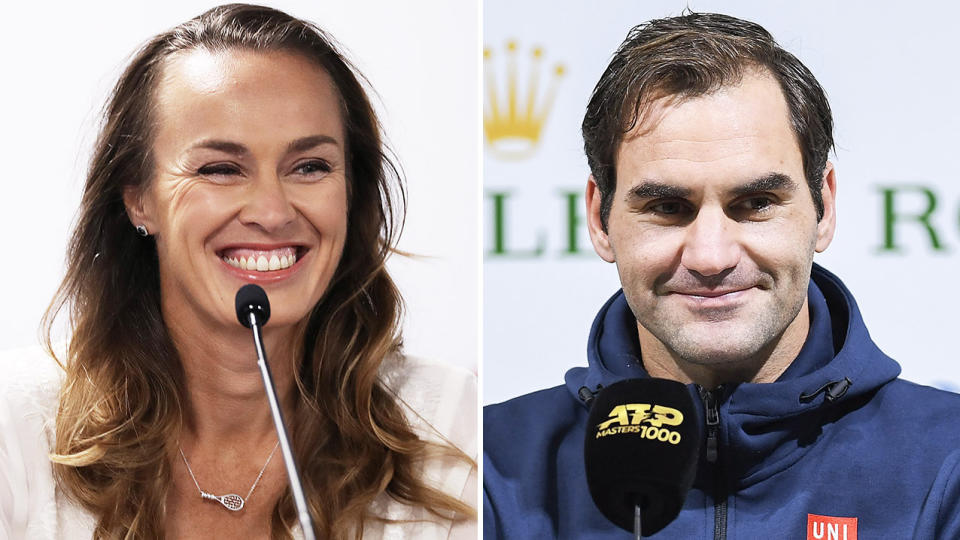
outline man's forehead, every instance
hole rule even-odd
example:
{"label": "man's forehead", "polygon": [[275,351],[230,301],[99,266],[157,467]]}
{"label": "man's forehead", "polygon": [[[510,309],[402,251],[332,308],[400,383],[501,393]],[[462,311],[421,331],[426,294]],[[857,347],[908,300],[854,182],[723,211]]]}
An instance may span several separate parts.
{"label": "man's forehead", "polygon": [[802,155],[790,122],[789,110],[779,85],[769,74],[747,73],[737,84],[722,87],[711,93],[693,97],[666,96],[650,102],[644,109],[639,122],[626,136],[619,146],[616,158],[618,175],[638,175],[665,180],[672,175],[702,174],[710,172],[711,168],[726,170],[742,169],[745,176],[756,178],[770,172],[782,172],[802,165]]}
{"label": "man's forehead", "polygon": [[769,124],[780,124],[789,129],[790,125],[789,109],[781,85],[766,71],[750,70],[737,80],[719,87],[707,93],[691,96],[682,94],[657,96],[642,104],[638,120],[624,136],[623,142],[638,137],[668,137],[677,132],[688,133],[689,123],[697,124],[703,133],[724,133],[727,129],[750,128],[749,120],[759,117]]}
{"label": "man's forehead", "polygon": [[647,89],[645,95],[635,96],[627,101],[630,105],[622,111],[621,118],[624,122],[625,138],[642,134],[655,128],[664,115],[688,102],[727,94],[741,90],[763,90],[764,94],[775,97],[787,111],[786,99],[781,85],[777,78],[767,67],[758,65],[742,65],[728,77],[717,81],[716,85],[704,91],[677,89],[657,86]]}

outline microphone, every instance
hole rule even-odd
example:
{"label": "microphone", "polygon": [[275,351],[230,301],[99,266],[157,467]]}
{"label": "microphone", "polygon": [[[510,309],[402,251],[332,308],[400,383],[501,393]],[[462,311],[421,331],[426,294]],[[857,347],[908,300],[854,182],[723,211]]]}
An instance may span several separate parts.
{"label": "microphone", "polygon": [[244,326],[252,330],[260,370],[276,430],[299,520],[305,540],[315,540],[314,527],[309,512],[280,408],[262,340],[261,328],[270,318],[270,307],[266,292],[256,284],[247,284],[240,288],[235,297],[235,304],[238,321]]}
{"label": "microphone", "polygon": [[[259,326],[265,325],[269,319],[270,315],[270,308],[268,299],[264,290],[256,284],[247,284],[240,288],[235,297],[235,307],[238,320],[245,327],[250,328],[255,324]],[[255,315],[255,319],[251,319],[251,315]]]}
{"label": "microphone", "polygon": [[702,437],[702,432],[693,400],[686,386],[679,382],[654,378],[622,380],[602,389],[593,401],[588,420],[584,452],[586,477],[590,493],[597,507],[606,518],[623,529],[634,532],[636,538],[655,534],[674,520],[679,513],[694,479]]}

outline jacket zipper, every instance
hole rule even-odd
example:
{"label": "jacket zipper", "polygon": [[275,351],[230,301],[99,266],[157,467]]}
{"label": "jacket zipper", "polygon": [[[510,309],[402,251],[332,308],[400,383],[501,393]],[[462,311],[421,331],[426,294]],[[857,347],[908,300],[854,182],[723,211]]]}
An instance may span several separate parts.
{"label": "jacket zipper", "polygon": [[727,516],[727,499],[718,457],[719,451],[719,413],[717,404],[722,391],[722,386],[712,390],[706,390],[699,386],[701,396],[704,402],[706,421],[706,459],[711,465],[714,472],[714,540],[726,540]]}

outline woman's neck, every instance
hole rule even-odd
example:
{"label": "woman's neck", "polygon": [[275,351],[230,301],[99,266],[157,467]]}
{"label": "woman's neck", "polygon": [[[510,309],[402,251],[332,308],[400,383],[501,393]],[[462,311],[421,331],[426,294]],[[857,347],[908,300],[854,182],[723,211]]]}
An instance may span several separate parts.
{"label": "woman's neck", "polygon": [[[186,396],[183,438],[193,439],[191,446],[207,447],[228,444],[243,446],[258,446],[269,440],[276,441],[275,430],[260,371],[251,331],[239,325],[217,328],[184,314],[168,313],[165,309],[164,317],[185,373]],[[263,337],[278,398],[285,413],[289,416],[293,386],[293,360],[296,328],[263,328]]]}

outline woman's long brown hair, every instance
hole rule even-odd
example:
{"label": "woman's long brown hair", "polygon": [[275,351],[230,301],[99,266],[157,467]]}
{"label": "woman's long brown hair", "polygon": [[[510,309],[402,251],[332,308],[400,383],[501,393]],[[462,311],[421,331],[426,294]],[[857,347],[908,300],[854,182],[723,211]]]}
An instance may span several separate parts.
{"label": "woman's long brown hair", "polygon": [[[314,25],[269,8],[234,4],[217,7],[149,41],[133,58],[109,98],[84,189],[78,221],[69,244],[66,275],[43,321],[49,348],[54,320],[66,311],[72,335],[63,365],[66,372],[56,423],[54,470],[60,488],[98,518],[95,538],[159,538],[164,536],[165,503],[172,481],[170,455],[174,455],[185,413],[184,372],[161,315],[157,254],[154,241],[136,236],[121,199],[125,186],[145,186],[154,172],[151,149],[153,96],[165,64],[172,55],[192,49],[282,51],[305,56],[330,75],[339,92],[347,137],[349,215],[347,239],[341,261],[329,288],[303,324],[295,368],[296,402],[292,421],[293,445],[318,538],[360,537],[372,501],[382,493],[408,504],[423,506],[439,518],[465,519],[476,515],[471,506],[426,484],[418,473],[425,457],[442,454],[473,463],[462,451],[421,440],[408,424],[401,403],[377,377],[382,361],[399,348],[402,300],[384,265],[402,224],[404,193],[399,173],[385,152],[377,119],[356,71],[335,48],[332,40]],[[289,537],[297,518],[289,490],[274,507],[271,528],[273,538]]]}

